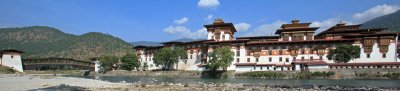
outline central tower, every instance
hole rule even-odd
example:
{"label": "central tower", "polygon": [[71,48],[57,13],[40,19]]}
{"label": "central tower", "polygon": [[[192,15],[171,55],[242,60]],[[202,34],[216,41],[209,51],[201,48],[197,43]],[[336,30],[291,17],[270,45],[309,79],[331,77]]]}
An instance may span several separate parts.
{"label": "central tower", "polygon": [[206,39],[210,40],[223,41],[229,40],[233,40],[233,36],[236,31],[236,30],[233,24],[231,23],[225,23],[222,19],[218,18],[212,23],[214,24],[205,25],[203,26],[207,28],[208,34],[208,38]]}

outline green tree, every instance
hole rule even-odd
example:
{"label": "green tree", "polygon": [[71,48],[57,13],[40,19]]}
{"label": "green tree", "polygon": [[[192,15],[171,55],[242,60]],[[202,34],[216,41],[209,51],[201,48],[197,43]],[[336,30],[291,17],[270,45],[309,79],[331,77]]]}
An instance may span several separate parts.
{"label": "green tree", "polygon": [[228,66],[230,66],[231,65],[233,60],[234,60],[233,55],[234,57],[234,52],[231,51],[229,46],[223,46],[225,47],[217,48],[217,49],[213,51],[208,54],[209,56],[209,62],[207,63],[207,67],[212,71],[216,71],[220,68],[224,70],[222,71],[226,71]]}
{"label": "green tree", "polygon": [[355,46],[347,44],[343,44],[338,46],[334,49],[330,49],[329,54],[327,56],[329,60],[333,60],[338,63],[346,63],[353,59],[358,58],[360,58],[360,52],[361,50],[359,46]]}
{"label": "green tree", "polygon": [[139,63],[137,55],[128,53],[129,54],[125,54],[121,59],[122,64],[121,64],[120,68],[124,70],[130,71],[136,69],[136,70],[140,67],[140,63]]}
{"label": "green tree", "polygon": [[114,70],[112,69],[115,68],[115,66],[118,62],[118,57],[111,55],[103,55],[102,57],[101,55],[99,62],[102,69],[101,70],[105,72],[106,71]]}
{"label": "green tree", "polygon": [[175,64],[179,62],[179,60],[183,60],[186,64],[187,59],[187,55],[186,51],[182,48],[178,47],[171,47],[169,48],[163,48],[158,51],[154,53],[154,58],[153,58],[155,66],[162,66],[163,70],[172,70],[174,65]]}

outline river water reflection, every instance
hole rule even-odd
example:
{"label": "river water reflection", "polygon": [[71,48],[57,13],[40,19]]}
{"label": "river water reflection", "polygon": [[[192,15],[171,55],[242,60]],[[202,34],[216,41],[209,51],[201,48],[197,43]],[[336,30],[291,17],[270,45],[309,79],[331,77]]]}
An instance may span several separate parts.
{"label": "river water reflection", "polygon": [[360,87],[364,86],[377,87],[394,87],[399,88],[400,86],[400,80],[389,80],[391,79],[383,80],[378,80],[374,79],[370,80],[362,79],[342,79],[338,80],[328,79],[263,79],[241,78],[231,78],[223,79],[201,78],[197,78],[165,77],[151,77],[129,76],[87,76],[85,77],[81,77],[84,78],[102,80],[112,82],[120,82],[124,81],[128,83],[136,82],[149,83],[147,84],[156,83],[166,82],[171,83],[189,83],[189,84],[202,82],[205,83],[234,83],[253,84],[272,85],[270,86],[279,85],[290,85],[297,86],[308,85],[312,85],[339,86],[349,86]]}

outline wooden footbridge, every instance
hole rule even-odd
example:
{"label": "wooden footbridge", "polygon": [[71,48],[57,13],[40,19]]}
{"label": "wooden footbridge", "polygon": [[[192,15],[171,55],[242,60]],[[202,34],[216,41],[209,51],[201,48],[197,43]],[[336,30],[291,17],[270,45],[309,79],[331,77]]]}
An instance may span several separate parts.
{"label": "wooden footbridge", "polygon": [[71,59],[65,58],[38,58],[36,59],[22,59],[23,69],[26,70],[94,70],[95,64],[95,63],[88,61],[84,61]]}

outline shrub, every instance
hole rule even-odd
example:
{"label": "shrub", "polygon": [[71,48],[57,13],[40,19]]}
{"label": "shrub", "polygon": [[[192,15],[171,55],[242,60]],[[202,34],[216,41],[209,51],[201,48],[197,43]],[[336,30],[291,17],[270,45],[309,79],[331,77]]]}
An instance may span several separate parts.
{"label": "shrub", "polygon": [[369,74],[365,72],[363,73],[356,73],[354,74],[358,77],[364,77],[368,75]]}
{"label": "shrub", "polygon": [[185,82],[184,87],[189,87],[189,85],[190,84],[186,83]]}
{"label": "shrub", "polygon": [[276,72],[263,72],[259,71],[261,72],[249,72],[243,73],[244,76],[251,77],[259,77],[274,78],[280,78],[285,76],[285,74]]}
{"label": "shrub", "polygon": [[310,73],[310,76],[315,77],[324,77],[331,76],[335,74],[336,73],[331,71],[327,72],[323,71],[324,72],[314,72]]}
{"label": "shrub", "polygon": [[143,88],[147,87],[146,86],[146,84],[142,83],[141,86]]}
{"label": "shrub", "polygon": [[17,71],[11,68],[4,66],[0,66],[0,73],[11,74],[17,72]]}
{"label": "shrub", "polygon": [[385,77],[397,79],[400,79],[400,73],[388,73],[382,76],[384,76]]}

